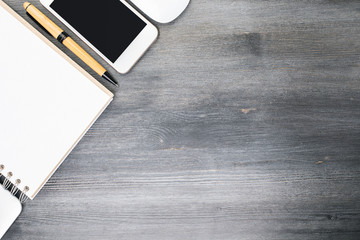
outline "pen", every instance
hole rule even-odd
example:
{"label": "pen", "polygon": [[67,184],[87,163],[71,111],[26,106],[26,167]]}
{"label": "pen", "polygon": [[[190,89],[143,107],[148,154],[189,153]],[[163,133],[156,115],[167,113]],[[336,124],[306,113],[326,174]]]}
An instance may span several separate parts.
{"label": "pen", "polygon": [[29,2],[24,2],[23,6],[27,13],[31,16],[43,27],[56,39],[70,50],[98,74],[116,86],[118,86],[117,82],[107,71],[104,67],[103,67],[83,49],[72,39],[70,38],[68,34],[59,27],[47,17],[39,10]]}

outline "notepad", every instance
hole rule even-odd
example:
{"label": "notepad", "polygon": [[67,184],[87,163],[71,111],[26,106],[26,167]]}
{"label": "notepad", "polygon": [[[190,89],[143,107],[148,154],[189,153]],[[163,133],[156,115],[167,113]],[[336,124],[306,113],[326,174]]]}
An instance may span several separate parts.
{"label": "notepad", "polygon": [[5,177],[29,198],[33,199],[90,127],[112,100],[114,95],[83,70],[29,24],[7,6],[4,2],[0,0],[0,153],[0,163],[4,168],[1,172]]}

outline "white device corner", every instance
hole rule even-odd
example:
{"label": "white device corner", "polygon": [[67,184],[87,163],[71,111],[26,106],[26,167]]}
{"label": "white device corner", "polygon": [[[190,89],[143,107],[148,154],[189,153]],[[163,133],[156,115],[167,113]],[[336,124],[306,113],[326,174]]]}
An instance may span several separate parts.
{"label": "white device corner", "polygon": [[153,19],[155,21],[161,23],[168,23],[173,21],[186,9],[190,2],[190,0],[129,0],[136,6],[149,17]]}

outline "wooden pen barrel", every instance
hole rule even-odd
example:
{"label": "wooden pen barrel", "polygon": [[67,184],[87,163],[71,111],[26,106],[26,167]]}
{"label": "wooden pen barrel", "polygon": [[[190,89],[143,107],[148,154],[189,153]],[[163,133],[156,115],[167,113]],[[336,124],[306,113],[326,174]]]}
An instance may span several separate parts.
{"label": "wooden pen barrel", "polygon": [[28,13],[42,26],[54,37],[56,38],[64,31],[59,27],[52,21],[36,8],[35,6],[28,2],[25,2],[23,6]]}
{"label": "wooden pen barrel", "polygon": [[103,67],[92,57],[81,47],[72,39],[65,34],[64,35],[64,31],[29,2],[24,2],[23,6],[30,15],[42,26],[55,38],[57,39],[70,50],[78,57],[90,67],[98,74],[102,77],[107,70]]}
{"label": "wooden pen barrel", "polygon": [[89,66],[98,74],[101,76],[106,72],[106,69],[103,67],[93,58],[82,48],[72,39],[69,37],[67,37],[62,43],[69,49],[77,56]]}

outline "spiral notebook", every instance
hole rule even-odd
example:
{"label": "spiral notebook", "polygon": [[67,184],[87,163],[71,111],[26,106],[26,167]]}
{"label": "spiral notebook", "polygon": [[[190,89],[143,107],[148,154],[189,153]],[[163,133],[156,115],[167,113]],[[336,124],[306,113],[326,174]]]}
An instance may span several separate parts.
{"label": "spiral notebook", "polygon": [[[4,3],[0,0],[0,141],[0,177],[4,187],[0,187],[0,237],[14,217],[19,211],[19,207],[6,208],[5,205],[19,205],[13,201],[33,199],[90,127],[112,100],[113,94],[100,84]],[[18,198],[8,198],[9,193],[17,196]]]}

